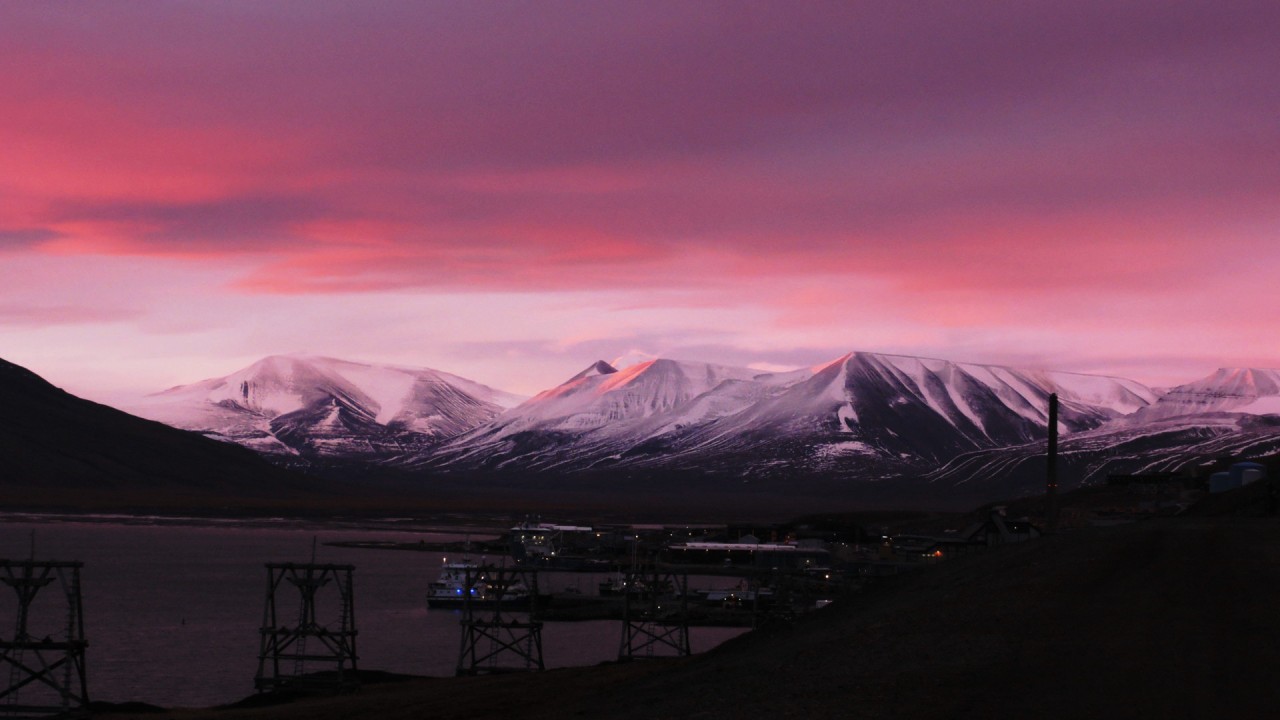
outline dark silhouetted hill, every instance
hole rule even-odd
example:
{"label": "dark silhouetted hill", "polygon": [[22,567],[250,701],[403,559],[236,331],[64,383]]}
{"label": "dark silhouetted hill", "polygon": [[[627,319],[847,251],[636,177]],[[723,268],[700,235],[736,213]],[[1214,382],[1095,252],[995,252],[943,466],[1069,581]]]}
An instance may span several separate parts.
{"label": "dark silhouetted hill", "polygon": [[7,508],[26,506],[107,507],[207,506],[212,503],[224,508],[274,501],[319,489],[313,479],[269,464],[249,450],[147,420],[66,393],[25,368],[0,359],[0,490]]}

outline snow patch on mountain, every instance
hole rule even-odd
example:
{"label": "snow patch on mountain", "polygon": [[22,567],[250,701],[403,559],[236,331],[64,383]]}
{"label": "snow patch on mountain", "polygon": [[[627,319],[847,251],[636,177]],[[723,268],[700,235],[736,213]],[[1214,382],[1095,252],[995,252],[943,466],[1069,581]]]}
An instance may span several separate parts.
{"label": "snow patch on mountain", "polygon": [[875,448],[864,442],[858,441],[846,441],[816,446],[814,450],[815,456],[825,459],[840,457],[852,454],[865,455],[874,455],[878,454]]}

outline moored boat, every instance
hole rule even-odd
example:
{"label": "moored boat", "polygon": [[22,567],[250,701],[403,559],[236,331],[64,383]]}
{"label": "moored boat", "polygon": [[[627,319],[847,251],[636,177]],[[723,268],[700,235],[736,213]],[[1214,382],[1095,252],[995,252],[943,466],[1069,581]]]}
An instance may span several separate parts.
{"label": "moored boat", "polygon": [[427,608],[461,608],[469,603],[472,607],[501,605],[507,607],[528,607],[533,595],[520,577],[499,577],[503,574],[468,560],[443,563],[438,580],[429,584],[427,599]]}

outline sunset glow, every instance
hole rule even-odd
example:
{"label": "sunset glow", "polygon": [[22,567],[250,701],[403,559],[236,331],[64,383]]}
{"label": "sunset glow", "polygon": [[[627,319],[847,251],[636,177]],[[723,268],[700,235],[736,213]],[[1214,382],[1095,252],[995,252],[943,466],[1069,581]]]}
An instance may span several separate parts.
{"label": "sunset glow", "polygon": [[9,3],[0,8],[0,353],[77,394],[104,401],[227,373],[270,353],[299,352],[441,369],[527,395],[565,380],[595,361],[632,353],[774,369],[812,365],[858,350],[1119,375],[1158,385],[1187,382],[1225,366],[1280,367],[1271,321],[1280,309],[1280,88],[1275,81],[1280,6],[1270,3],[1139,2],[698,3],[678,2],[251,2]]}

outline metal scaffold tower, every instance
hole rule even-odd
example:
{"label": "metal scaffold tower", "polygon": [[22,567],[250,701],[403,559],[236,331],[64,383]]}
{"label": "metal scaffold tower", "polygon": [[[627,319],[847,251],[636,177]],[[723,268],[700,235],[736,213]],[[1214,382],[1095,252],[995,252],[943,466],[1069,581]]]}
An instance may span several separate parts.
{"label": "metal scaffold tower", "polygon": [[[0,560],[0,581],[15,591],[16,599],[16,625],[13,635],[7,639],[0,636],[0,666],[8,669],[8,688],[0,693],[0,718],[87,717],[89,701],[86,686],[85,652],[86,648],[81,597],[80,573],[83,563],[76,561],[20,561]],[[56,595],[56,589],[61,588],[64,603],[50,602],[41,605],[34,602],[42,589],[53,586],[44,596]]]}
{"label": "metal scaffold tower", "polygon": [[542,621],[538,620],[538,572],[534,569],[476,566],[467,568],[463,588],[462,637],[456,674],[460,676],[485,673],[544,670],[542,638]]}
{"label": "metal scaffold tower", "polygon": [[[310,691],[350,691],[358,687],[352,565],[267,563],[268,581],[255,686],[259,692],[286,689]],[[286,583],[297,589],[296,624],[281,619],[293,616],[288,593],[280,592]],[[329,623],[321,623],[321,618],[333,618]]]}
{"label": "metal scaffold tower", "polygon": [[686,656],[691,654],[689,638],[688,611],[688,586],[687,575],[652,568],[646,569],[634,569],[626,574],[624,583],[625,593],[619,660],[654,657],[659,655]]}

